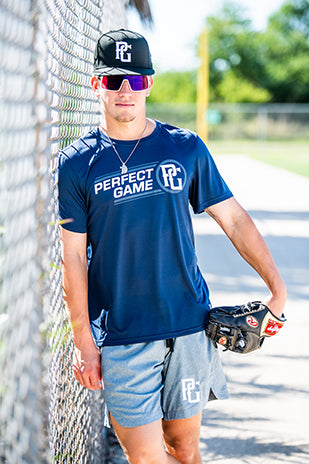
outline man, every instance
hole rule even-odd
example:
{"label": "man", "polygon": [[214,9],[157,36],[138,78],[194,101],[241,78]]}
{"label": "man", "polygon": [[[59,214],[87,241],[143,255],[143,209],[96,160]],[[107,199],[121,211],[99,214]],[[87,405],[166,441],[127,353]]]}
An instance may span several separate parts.
{"label": "man", "polygon": [[70,317],[75,347],[73,369],[76,379],[88,389],[101,389],[103,382],[105,399],[110,419],[130,463],[164,463],[200,464],[199,437],[202,413],[208,399],[227,398],[227,388],[218,353],[204,331],[210,306],[208,288],[197,265],[189,206],[197,213],[205,211],[217,221],[241,255],[262,277],[270,291],[267,303],[275,315],[281,316],[286,298],[286,290],[266,244],[248,215],[237,202],[221,177],[205,145],[194,133],[145,118],[145,101],[151,90],[154,72],[147,42],[140,34],[121,29],[102,35],[97,44],[91,85],[102,106],[102,124],[61,152],[59,160],[59,200],[62,229],[64,294]]}

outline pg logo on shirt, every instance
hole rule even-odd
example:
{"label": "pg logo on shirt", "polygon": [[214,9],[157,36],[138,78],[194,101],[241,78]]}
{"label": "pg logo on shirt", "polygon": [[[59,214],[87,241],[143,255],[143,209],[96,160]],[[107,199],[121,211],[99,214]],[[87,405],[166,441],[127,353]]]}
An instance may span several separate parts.
{"label": "pg logo on shirt", "polygon": [[147,197],[167,194],[176,194],[183,191],[186,183],[187,175],[183,166],[177,160],[166,160],[158,164],[155,162],[129,168],[128,172],[124,174],[116,172],[96,177],[93,185],[95,196],[101,195],[107,192],[111,191],[114,199],[114,204],[118,204]]}
{"label": "pg logo on shirt", "polygon": [[187,174],[184,168],[178,161],[174,160],[166,160],[159,165],[156,171],[156,175],[158,183],[163,190],[172,193],[178,193],[182,191],[186,183]]}

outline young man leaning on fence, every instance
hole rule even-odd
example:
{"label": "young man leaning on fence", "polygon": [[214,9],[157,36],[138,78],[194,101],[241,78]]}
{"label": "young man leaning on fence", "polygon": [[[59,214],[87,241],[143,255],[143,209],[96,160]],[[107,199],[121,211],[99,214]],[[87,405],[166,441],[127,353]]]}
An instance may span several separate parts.
{"label": "young man leaning on fence", "polygon": [[145,101],[152,88],[154,71],[147,42],[140,34],[121,29],[104,34],[100,37],[95,51],[94,74],[91,81],[92,87],[102,106],[102,123],[60,153],[59,168],[59,200],[62,229],[64,294],[70,316],[75,347],[73,369],[76,379],[88,389],[101,389],[103,382],[105,399],[110,419],[130,463],[172,463],[195,464],[202,463],[199,447],[199,438],[202,414],[208,400],[229,397],[218,352],[204,331],[210,306],[208,287],[197,265],[189,207],[189,202],[195,213],[206,212],[217,221],[239,252],[262,277],[271,292],[267,302],[274,314],[281,316],[286,298],[285,287],[264,241],[248,215],[237,202],[219,173],[205,145],[195,133],[146,118]]}

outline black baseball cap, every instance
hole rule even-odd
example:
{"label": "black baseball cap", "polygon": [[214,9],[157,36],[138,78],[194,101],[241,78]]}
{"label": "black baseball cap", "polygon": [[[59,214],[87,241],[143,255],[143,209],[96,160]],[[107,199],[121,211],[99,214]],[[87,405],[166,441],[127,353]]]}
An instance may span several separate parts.
{"label": "black baseball cap", "polygon": [[94,75],[117,75],[121,74],[144,75],[151,75],[155,73],[152,63],[151,56],[148,44],[145,38],[141,35],[132,31],[124,29],[120,29],[102,34],[97,42],[94,54]]}

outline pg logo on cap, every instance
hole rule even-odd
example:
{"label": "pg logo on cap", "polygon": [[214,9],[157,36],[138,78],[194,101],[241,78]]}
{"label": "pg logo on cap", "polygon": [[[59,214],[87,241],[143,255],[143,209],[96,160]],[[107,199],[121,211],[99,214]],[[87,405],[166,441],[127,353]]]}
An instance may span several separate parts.
{"label": "pg logo on cap", "polygon": [[116,54],[115,59],[119,60],[122,62],[131,62],[131,53],[127,52],[129,50],[127,49],[132,49],[132,45],[124,41],[117,41],[116,44]]}

